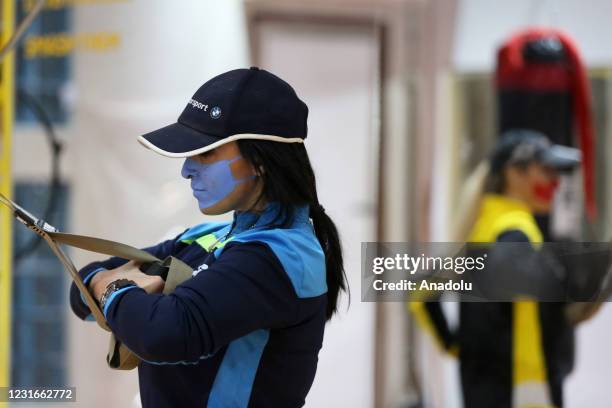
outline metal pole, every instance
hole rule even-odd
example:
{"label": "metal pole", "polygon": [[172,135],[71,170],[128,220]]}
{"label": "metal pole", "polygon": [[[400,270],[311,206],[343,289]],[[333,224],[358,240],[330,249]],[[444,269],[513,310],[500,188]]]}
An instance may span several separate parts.
{"label": "metal pole", "polygon": [[[5,209],[0,209],[0,387],[10,386],[11,319],[12,287],[12,219],[10,212]],[[14,53],[10,52],[0,63],[0,187],[0,192],[8,197],[12,197],[11,164],[11,143],[14,109]],[[0,34],[1,44],[6,44],[13,34],[15,17],[14,10],[15,2],[11,0],[2,1]],[[0,403],[0,408],[7,405]]]}

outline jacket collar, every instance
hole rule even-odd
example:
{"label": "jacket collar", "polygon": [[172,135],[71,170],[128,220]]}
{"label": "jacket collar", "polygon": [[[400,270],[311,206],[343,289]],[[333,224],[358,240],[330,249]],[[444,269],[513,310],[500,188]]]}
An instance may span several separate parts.
{"label": "jacket collar", "polygon": [[[279,203],[275,202],[270,202],[262,212],[246,211],[235,211],[233,218],[233,233],[237,234],[246,230],[262,227],[269,225],[276,220],[277,223],[282,222],[282,218],[275,220],[281,211],[281,207]],[[309,206],[307,205],[294,206],[294,219],[292,224],[307,222],[309,221]]]}
{"label": "jacket collar", "polygon": [[526,212],[531,214],[530,208],[523,202],[519,200],[507,197],[506,195],[487,193],[489,194],[485,194],[483,202],[484,212],[488,212],[490,211],[500,215],[509,212],[515,211],[519,211]]}

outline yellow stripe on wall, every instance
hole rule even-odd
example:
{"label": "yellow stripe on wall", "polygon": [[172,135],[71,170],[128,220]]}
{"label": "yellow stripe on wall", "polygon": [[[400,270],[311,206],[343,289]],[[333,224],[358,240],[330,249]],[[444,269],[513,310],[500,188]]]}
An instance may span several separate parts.
{"label": "yellow stripe on wall", "polygon": [[[12,284],[11,274],[12,246],[12,218],[8,210],[5,208],[0,210],[0,387],[10,385],[11,302]],[[14,71],[14,53],[10,52],[1,63],[0,74],[0,178],[0,192],[10,198],[12,194],[11,173],[11,140],[13,120],[13,105],[14,85],[13,81]],[[11,36],[14,29],[14,0],[2,0],[2,23],[0,35],[0,44],[5,44]],[[0,403],[0,408],[7,405]]]}

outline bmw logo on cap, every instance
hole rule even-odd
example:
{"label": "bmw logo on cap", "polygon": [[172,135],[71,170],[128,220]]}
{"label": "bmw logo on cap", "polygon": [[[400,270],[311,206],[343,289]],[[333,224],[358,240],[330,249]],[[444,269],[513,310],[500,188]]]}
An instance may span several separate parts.
{"label": "bmw logo on cap", "polygon": [[212,108],[210,112],[210,116],[214,119],[217,119],[221,117],[222,111],[220,107],[216,106]]}

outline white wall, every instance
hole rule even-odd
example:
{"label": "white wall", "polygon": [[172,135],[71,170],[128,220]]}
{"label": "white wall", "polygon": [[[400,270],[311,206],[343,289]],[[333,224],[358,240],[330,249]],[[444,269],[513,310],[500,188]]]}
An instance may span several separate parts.
{"label": "white wall", "polygon": [[[203,221],[186,182],[180,178],[181,160],[164,158],[143,148],[135,139],[140,134],[174,122],[198,87],[213,76],[227,70],[248,65],[246,41],[241,2],[237,0],[212,1],[190,0],[175,1],[159,0],[133,0],[106,6],[83,6],[75,8],[75,31],[117,31],[122,37],[121,47],[114,51],[96,54],[81,52],[74,57],[73,75],[76,100],[65,159],[71,165],[68,175],[72,182],[72,230],[83,233],[112,238],[139,246],[149,245],[158,242],[167,234],[178,233],[180,229]],[[85,407],[130,406],[138,390],[136,372],[110,372],[104,361],[107,338],[95,324],[84,323],[70,315],[71,380],[79,392],[79,405]],[[99,257],[90,253],[73,251],[75,262],[80,265]]]}
{"label": "white wall", "polygon": [[351,290],[352,300],[349,309],[346,295],[342,297],[338,313],[327,325],[316,378],[306,401],[306,407],[345,407],[364,408],[372,406],[374,377],[374,321],[375,303],[360,303],[361,269],[361,242],[375,241],[376,237],[376,211],[378,132],[376,121],[380,97],[377,86],[379,45],[376,31],[368,27],[356,27],[321,23],[269,22],[260,28],[260,59],[263,68],[270,69],[292,84],[300,96],[309,106],[309,135],[305,142],[316,175],[319,199],[336,224],[342,239],[346,272]]}
{"label": "white wall", "polygon": [[585,60],[589,66],[612,66],[612,48],[608,44],[612,34],[612,25],[609,20],[612,15],[612,3],[608,0],[515,0],[511,1],[487,0],[460,0],[458,4],[458,13],[454,49],[454,64],[458,71],[489,71],[494,65],[496,48],[513,32],[529,25],[553,26],[562,29],[572,36],[578,44]]}

